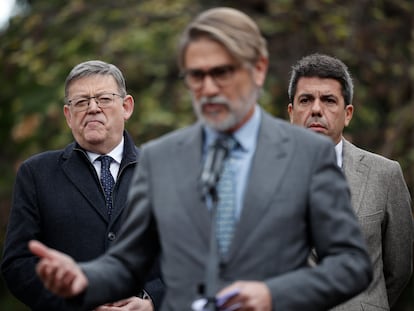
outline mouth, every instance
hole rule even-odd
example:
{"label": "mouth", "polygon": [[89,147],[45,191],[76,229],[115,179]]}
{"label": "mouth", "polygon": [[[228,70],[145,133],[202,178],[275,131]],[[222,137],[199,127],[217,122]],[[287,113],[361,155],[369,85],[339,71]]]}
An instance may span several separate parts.
{"label": "mouth", "polygon": [[98,120],[90,120],[85,122],[85,126],[92,126],[103,125],[103,122],[102,122]]}
{"label": "mouth", "polygon": [[225,106],[223,104],[209,103],[205,103],[207,104],[203,104],[202,109],[204,114],[213,115],[219,114],[220,113],[225,110]]}
{"label": "mouth", "polygon": [[317,132],[321,132],[326,130],[326,127],[318,123],[313,123],[309,125],[308,128],[312,130]]}

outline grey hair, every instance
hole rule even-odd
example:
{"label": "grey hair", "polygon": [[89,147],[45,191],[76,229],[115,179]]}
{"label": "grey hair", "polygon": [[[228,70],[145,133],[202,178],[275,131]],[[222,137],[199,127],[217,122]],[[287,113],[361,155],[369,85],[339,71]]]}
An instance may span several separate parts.
{"label": "grey hair", "polygon": [[297,62],[292,68],[288,90],[289,102],[293,104],[294,98],[296,92],[298,80],[302,77],[310,77],[327,78],[336,80],[340,83],[342,90],[342,94],[346,105],[352,104],[353,96],[353,87],[354,89],[352,78],[346,65],[340,60],[334,57],[318,53],[314,53],[304,57]]}
{"label": "grey hair", "polygon": [[223,45],[234,58],[241,64],[253,64],[261,57],[268,57],[267,43],[265,38],[262,35],[256,23],[247,15],[233,8],[222,7],[218,7],[203,12],[194,19],[186,28],[182,34],[179,42],[178,51],[178,66],[182,72],[185,68],[185,55],[187,47],[190,43],[199,39],[199,38],[206,37]]}
{"label": "grey hair", "polygon": [[127,96],[125,79],[122,73],[119,68],[112,64],[108,63],[98,60],[89,60],[81,63],[75,66],[70,72],[66,79],[65,84],[65,98],[67,101],[68,94],[68,90],[71,83],[80,78],[87,77],[94,75],[108,75],[112,76],[115,80],[117,84],[118,90],[121,96]]}

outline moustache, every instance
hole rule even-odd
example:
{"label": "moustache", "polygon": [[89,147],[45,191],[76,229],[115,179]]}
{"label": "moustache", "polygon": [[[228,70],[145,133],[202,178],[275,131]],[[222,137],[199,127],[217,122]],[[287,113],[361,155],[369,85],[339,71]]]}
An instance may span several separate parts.
{"label": "moustache", "polygon": [[305,127],[310,127],[312,125],[316,125],[316,124],[325,128],[327,128],[327,126],[326,121],[319,117],[310,117],[312,118],[308,119],[305,125],[307,126]]}
{"label": "moustache", "polygon": [[216,96],[212,97],[202,97],[199,101],[199,103],[202,107],[203,106],[207,104],[213,104],[229,106],[229,103],[227,99],[221,96]]}

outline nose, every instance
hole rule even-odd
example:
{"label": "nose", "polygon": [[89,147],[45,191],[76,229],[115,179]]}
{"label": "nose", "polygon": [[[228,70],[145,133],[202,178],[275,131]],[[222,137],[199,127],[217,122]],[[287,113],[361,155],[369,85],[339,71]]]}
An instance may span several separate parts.
{"label": "nose", "polygon": [[312,110],[312,115],[319,115],[320,117],[321,113],[321,110],[322,106],[320,101],[319,99],[315,99],[313,103],[312,102],[311,112]]}
{"label": "nose", "polygon": [[98,106],[98,102],[96,98],[97,97],[92,97],[89,99],[88,112],[94,112],[98,110],[99,108],[100,110],[99,104]]}
{"label": "nose", "polygon": [[206,75],[204,78],[202,86],[200,90],[203,96],[208,96],[208,97],[217,95],[220,89],[217,85],[214,80],[210,75]]}

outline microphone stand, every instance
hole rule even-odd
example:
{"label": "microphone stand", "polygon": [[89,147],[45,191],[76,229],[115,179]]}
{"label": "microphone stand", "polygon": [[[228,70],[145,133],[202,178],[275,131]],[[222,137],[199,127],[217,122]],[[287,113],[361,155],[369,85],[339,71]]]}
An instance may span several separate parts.
{"label": "microphone stand", "polygon": [[215,296],[217,291],[219,255],[218,252],[216,233],[216,219],[217,207],[219,200],[217,189],[218,182],[223,169],[223,162],[227,156],[229,151],[226,142],[219,138],[213,146],[213,157],[208,157],[206,165],[209,169],[201,175],[201,182],[203,199],[207,204],[207,197],[211,198],[211,227],[210,236],[209,255],[207,259],[205,282],[205,290],[204,294],[206,299],[206,304],[204,307],[203,311],[217,311],[216,300]]}
{"label": "microphone stand", "polygon": [[218,197],[216,187],[213,188],[210,196],[212,200],[212,206],[211,213],[212,217],[211,226],[209,251],[209,255],[207,261],[206,271],[205,288],[205,296],[207,300],[206,304],[204,307],[204,311],[214,311],[218,310],[216,304],[216,299],[215,297],[217,289],[218,275],[218,268],[219,258],[216,235],[216,222],[215,220],[218,201]]}

